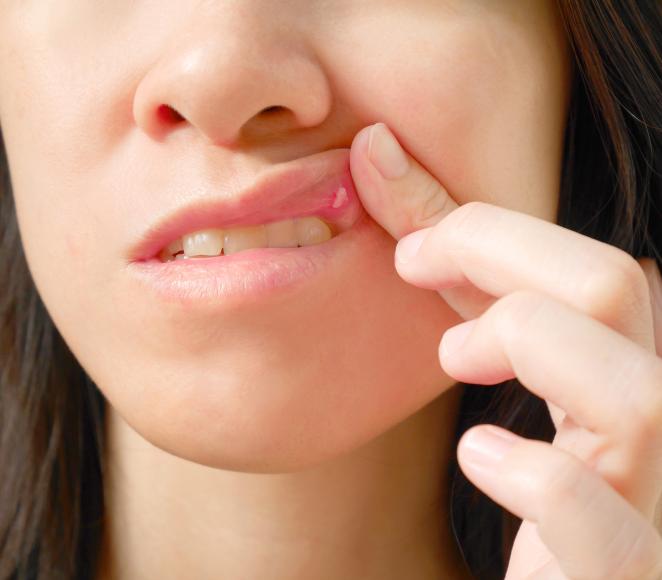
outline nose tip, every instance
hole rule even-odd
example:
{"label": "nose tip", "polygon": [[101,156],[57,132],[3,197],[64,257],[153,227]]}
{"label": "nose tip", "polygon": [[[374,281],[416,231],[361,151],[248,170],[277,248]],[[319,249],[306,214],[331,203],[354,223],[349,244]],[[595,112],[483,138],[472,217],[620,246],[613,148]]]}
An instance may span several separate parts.
{"label": "nose tip", "polygon": [[268,29],[268,22],[260,20],[260,31],[252,27],[230,25],[233,20],[223,22],[216,20],[217,26],[201,26],[197,20],[186,29],[177,31],[178,38],[168,46],[140,80],[133,98],[133,114],[136,125],[152,138],[162,140],[171,132],[186,127],[193,130],[214,144],[232,146],[243,136],[258,138],[318,125],[326,119],[331,108],[330,90],[324,71],[314,57],[303,48],[307,43],[298,44],[290,29],[286,37]]}

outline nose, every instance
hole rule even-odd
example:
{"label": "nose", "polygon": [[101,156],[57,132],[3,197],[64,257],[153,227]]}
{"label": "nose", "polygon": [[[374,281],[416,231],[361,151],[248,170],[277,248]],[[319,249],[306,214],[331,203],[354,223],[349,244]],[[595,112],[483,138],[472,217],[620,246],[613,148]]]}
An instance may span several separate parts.
{"label": "nose", "polygon": [[280,18],[269,0],[258,10],[259,3],[249,3],[252,9],[237,10],[237,3],[229,3],[224,10],[199,10],[186,22],[176,27],[164,41],[158,57],[140,80],[133,97],[133,115],[136,123],[146,134],[158,140],[165,138],[169,132],[185,128],[196,131],[214,144],[232,147],[241,138],[264,138],[319,125],[328,117],[332,105],[329,84],[323,69],[308,47],[303,30],[298,30],[292,21],[305,22],[281,14]]}

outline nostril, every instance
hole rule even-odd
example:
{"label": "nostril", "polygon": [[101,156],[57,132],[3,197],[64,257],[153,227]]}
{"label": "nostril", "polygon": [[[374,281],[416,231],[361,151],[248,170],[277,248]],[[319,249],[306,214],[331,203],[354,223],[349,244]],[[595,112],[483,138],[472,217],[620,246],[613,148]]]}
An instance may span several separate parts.
{"label": "nostril", "polygon": [[271,106],[262,110],[261,113],[265,114],[269,114],[273,113],[278,112],[284,109],[282,106]]}
{"label": "nostril", "polygon": [[179,122],[184,120],[184,117],[181,115],[174,109],[168,105],[163,104],[158,107],[157,112],[157,116],[160,121],[170,124],[175,124]]}

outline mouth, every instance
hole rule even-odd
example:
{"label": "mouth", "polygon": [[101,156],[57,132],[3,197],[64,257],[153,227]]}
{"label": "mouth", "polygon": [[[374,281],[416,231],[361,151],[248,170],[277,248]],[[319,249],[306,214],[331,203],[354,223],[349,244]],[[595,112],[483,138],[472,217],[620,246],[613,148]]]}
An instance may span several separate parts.
{"label": "mouth", "polygon": [[251,187],[228,196],[217,198],[207,197],[185,205],[158,221],[144,233],[129,255],[129,262],[171,261],[228,255],[254,248],[282,248],[303,247],[325,242],[352,227],[363,210],[355,190],[349,169],[349,149],[336,149],[283,165],[266,175]]}
{"label": "mouth", "polygon": [[158,221],[144,233],[128,254],[129,269],[161,299],[191,304],[207,299],[226,302],[231,298],[247,298],[290,288],[325,272],[330,275],[329,268],[359,242],[359,237],[364,234],[367,214],[360,202],[350,173],[348,149],[335,149],[280,165],[249,187],[226,197],[204,198],[182,206]]}

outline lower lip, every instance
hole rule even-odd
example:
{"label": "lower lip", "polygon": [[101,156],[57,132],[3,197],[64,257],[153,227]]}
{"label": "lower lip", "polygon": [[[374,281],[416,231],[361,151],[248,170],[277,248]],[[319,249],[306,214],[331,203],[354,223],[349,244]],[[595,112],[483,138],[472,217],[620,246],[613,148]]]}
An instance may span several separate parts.
{"label": "lower lip", "polygon": [[161,301],[172,302],[182,305],[198,306],[202,303],[224,304],[258,300],[265,297],[290,292],[329,271],[333,271],[333,261],[343,261],[349,249],[361,243],[360,238],[366,235],[371,227],[368,215],[363,213],[351,228],[322,243],[311,246],[294,248],[259,248],[241,251],[230,255],[206,258],[195,258],[165,262],[156,259],[129,263],[128,268],[134,277]]}

